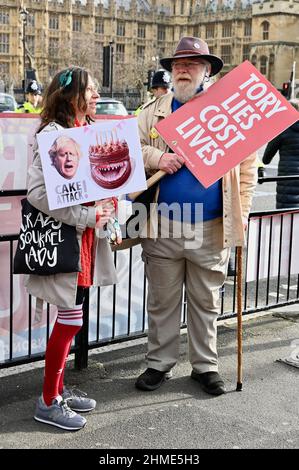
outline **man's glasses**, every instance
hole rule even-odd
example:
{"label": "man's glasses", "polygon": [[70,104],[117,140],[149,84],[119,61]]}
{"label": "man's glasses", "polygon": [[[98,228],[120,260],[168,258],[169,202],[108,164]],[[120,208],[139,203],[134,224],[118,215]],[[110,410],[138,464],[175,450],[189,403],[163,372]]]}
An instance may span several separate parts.
{"label": "man's glasses", "polygon": [[194,69],[199,65],[205,65],[204,62],[195,61],[191,61],[189,62],[172,62],[171,66],[173,71],[174,69],[175,71],[179,70],[184,69],[190,70]]}

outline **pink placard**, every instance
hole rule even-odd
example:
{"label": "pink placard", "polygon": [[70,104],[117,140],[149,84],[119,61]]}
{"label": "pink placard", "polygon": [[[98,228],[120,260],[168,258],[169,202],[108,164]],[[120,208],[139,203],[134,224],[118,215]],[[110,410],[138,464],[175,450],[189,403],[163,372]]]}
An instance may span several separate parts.
{"label": "pink placard", "polygon": [[211,86],[207,91],[183,106],[156,125],[156,129],[172,150],[184,158],[186,166],[205,187],[209,187],[226,173],[293,123],[299,119],[299,114],[295,109],[265,78],[249,61],[246,61]]}

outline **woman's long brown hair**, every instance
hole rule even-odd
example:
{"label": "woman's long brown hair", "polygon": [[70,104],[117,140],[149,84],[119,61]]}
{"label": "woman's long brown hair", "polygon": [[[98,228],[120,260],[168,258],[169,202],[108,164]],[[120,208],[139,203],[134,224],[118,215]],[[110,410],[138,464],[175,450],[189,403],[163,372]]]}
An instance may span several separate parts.
{"label": "woman's long brown hair", "polygon": [[[77,107],[84,112],[87,108],[87,104],[85,98],[85,92],[88,85],[88,78],[89,74],[87,70],[76,66],[59,71],[54,77],[46,91],[43,100],[43,109],[40,115],[42,121],[37,133],[41,130],[48,124],[53,121],[66,128],[74,127],[75,116],[75,109],[72,103],[77,99]],[[70,83],[66,86],[61,86],[61,78],[65,73],[71,71],[72,79]],[[93,120],[87,115],[87,123],[91,122]]]}

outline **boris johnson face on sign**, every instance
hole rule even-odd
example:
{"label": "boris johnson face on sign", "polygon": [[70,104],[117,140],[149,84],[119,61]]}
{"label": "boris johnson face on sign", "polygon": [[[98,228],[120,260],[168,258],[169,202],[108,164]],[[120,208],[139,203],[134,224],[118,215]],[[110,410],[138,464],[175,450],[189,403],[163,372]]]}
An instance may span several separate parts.
{"label": "boris johnson face on sign", "polygon": [[53,165],[56,169],[60,175],[66,179],[72,179],[75,175],[77,171],[79,165],[79,161],[81,156],[81,151],[79,146],[76,141],[70,138],[66,137],[58,137],[53,144],[49,152]]}

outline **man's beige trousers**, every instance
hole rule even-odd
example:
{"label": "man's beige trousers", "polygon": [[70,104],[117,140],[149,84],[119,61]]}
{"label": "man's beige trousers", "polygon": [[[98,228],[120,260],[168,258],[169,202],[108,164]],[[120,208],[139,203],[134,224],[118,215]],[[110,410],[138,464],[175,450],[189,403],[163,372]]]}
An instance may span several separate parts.
{"label": "man's beige trousers", "polygon": [[159,237],[156,241],[152,239],[146,239],[142,241],[143,252],[142,256],[145,263],[145,269],[148,282],[148,296],[147,303],[149,322],[147,363],[149,367],[162,371],[169,371],[176,363],[179,356],[180,328],[182,305],[183,285],[185,284],[187,299],[187,319],[190,361],[193,369],[200,373],[211,371],[218,371],[218,361],[216,344],[217,338],[217,318],[220,306],[219,291],[225,279],[230,250],[222,247],[222,217],[188,227],[196,233],[192,242],[188,232],[178,238],[173,238],[173,233],[179,234],[183,224],[176,222],[172,224],[170,237],[166,238],[169,224],[169,220],[162,217],[159,221]]}

